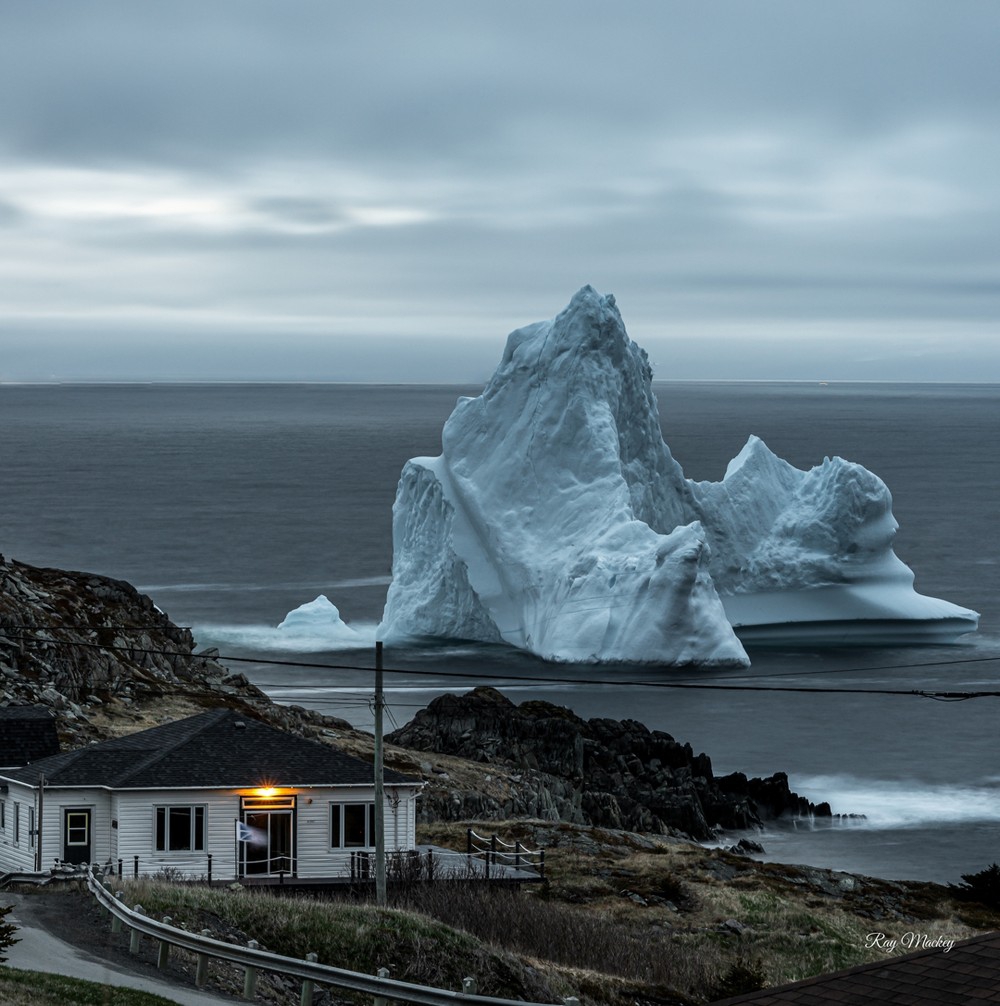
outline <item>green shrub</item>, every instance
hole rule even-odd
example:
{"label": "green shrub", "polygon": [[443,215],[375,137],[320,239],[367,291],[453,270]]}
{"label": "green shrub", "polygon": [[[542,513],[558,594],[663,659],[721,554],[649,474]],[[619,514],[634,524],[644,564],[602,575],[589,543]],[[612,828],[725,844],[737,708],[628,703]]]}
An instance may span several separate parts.
{"label": "green shrub", "polygon": [[[20,941],[14,935],[17,931],[17,927],[6,918],[13,908],[13,905],[5,907],[0,907],[0,951],[9,948],[15,943]],[[0,952],[0,962],[6,961],[7,957]]]}

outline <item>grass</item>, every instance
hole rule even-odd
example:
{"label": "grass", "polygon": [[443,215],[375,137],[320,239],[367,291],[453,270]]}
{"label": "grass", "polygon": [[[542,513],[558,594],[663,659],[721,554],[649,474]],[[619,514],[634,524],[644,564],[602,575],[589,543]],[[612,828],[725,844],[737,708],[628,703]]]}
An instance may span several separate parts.
{"label": "grass", "polygon": [[14,969],[2,965],[0,969],[0,1002],[5,1006],[173,1006],[174,1001],[157,995],[129,988],[110,986],[68,977]]}
{"label": "grass", "polygon": [[158,880],[140,880],[126,884],[126,902],[140,904],[153,918],[166,914],[193,930],[212,929],[214,937],[244,942],[253,937],[263,949],[300,959],[314,951],[321,963],[370,974],[385,966],[392,978],[459,991],[465,976],[476,976],[480,994],[538,1001],[557,1001],[562,993],[514,955],[488,945],[467,932],[412,911],[274,895],[264,895],[245,890],[182,887]]}
{"label": "grass", "polygon": [[[299,958],[316,951],[321,962],[368,973],[387,966],[393,978],[458,990],[465,975],[477,977],[481,994],[550,1002],[575,994],[588,1003],[698,1003],[887,958],[886,951],[868,945],[867,934],[880,930],[891,940],[911,931],[958,940],[999,924],[1000,914],[956,901],[938,885],[886,882],[863,878],[840,884],[843,875],[778,864],[761,864],[687,842],[541,822],[510,822],[489,827],[534,847],[540,838],[547,849],[547,885],[516,890],[482,884],[434,883],[390,891],[392,908],[380,910],[370,904],[290,898],[145,881],[129,884],[128,903],[140,902],[151,915],[169,914],[192,929],[211,928],[221,939],[257,939],[265,949]],[[421,831],[420,840],[462,848],[465,827],[437,824]]]}

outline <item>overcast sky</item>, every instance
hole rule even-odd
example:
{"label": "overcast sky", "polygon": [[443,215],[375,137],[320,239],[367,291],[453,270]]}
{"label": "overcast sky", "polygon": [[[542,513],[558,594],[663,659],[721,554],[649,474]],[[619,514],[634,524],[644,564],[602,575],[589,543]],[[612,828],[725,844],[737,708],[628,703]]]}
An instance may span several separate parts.
{"label": "overcast sky", "polygon": [[510,329],[557,313],[585,282],[615,295],[632,338],[648,349],[659,379],[1000,380],[1000,5],[992,0],[644,2],[290,2],[242,0],[4,0],[0,5],[0,380],[111,379],[478,381],[492,373]]}

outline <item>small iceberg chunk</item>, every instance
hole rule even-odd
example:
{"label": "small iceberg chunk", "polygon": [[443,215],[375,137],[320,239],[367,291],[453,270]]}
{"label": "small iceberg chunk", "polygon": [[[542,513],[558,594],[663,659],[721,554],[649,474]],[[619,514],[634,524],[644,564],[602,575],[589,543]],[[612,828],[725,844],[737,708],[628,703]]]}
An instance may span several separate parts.
{"label": "small iceberg chunk", "polygon": [[312,601],[306,603],[289,612],[277,628],[281,632],[319,642],[330,647],[359,644],[363,642],[361,635],[342,620],[339,610],[326,596],[321,594]]}

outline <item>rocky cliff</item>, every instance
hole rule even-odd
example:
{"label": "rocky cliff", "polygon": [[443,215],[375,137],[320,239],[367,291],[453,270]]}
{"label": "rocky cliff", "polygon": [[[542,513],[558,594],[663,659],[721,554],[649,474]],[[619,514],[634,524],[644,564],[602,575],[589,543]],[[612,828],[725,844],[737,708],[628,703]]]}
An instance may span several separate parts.
{"label": "rocky cliff", "polygon": [[70,747],[188,715],[213,706],[226,705],[300,733],[314,733],[332,725],[347,728],[348,724],[306,710],[277,706],[241,674],[232,672],[208,655],[198,655],[190,632],[175,625],[152,601],[126,582],[93,574],[35,567],[0,556],[0,702],[4,705],[38,704],[55,710],[62,746]]}
{"label": "rocky cliff", "polygon": [[489,764],[505,774],[509,783],[503,795],[463,792],[435,784],[424,795],[422,814],[424,820],[531,816],[638,832],[684,835],[707,839],[718,829],[749,828],[782,816],[831,816],[828,804],[814,805],[790,791],[785,774],[755,780],[738,773],[717,779],[709,758],[661,731],[652,731],[634,720],[582,719],[567,709],[536,700],[516,705],[493,688],[478,688],[462,696],[446,695],[435,699],[407,725],[386,737],[389,742],[409,749],[437,752]]}

